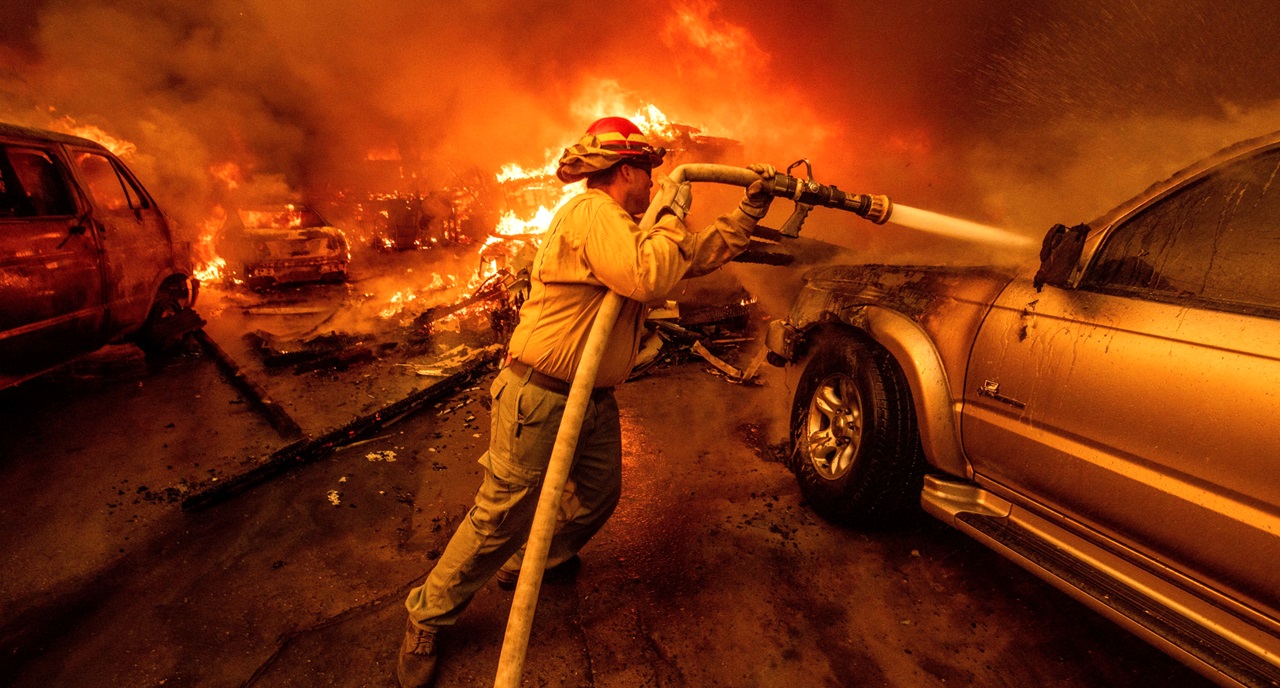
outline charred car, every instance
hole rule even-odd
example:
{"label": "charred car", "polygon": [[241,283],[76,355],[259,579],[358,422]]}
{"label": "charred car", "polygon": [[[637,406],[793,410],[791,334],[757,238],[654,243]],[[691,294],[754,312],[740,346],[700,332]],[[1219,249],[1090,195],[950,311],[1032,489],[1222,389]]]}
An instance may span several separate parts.
{"label": "charred car", "polygon": [[308,206],[295,204],[245,207],[229,213],[217,237],[217,249],[229,267],[231,277],[240,279],[256,290],[280,284],[306,282],[345,282],[350,254],[347,238],[342,230],[329,224],[318,212]]}
{"label": "charred car", "polygon": [[806,499],[819,514],[845,524],[865,525],[889,522],[917,506],[989,546],[1224,686],[1280,686],[1280,454],[1280,213],[1280,137],[1279,133],[1232,147],[1173,176],[1090,224],[1051,229],[1037,264],[1017,271],[874,265],[825,267],[811,273],[787,320],[773,322],[767,339],[773,361],[787,364],[797,390],[792,405],[792,466]]}
{"label": "charred car", "polygon": [[175,241],[167,220],[143,186],[117,157],[98,143],[78,137],[0,124],[0,388],[10,386],[112,342],[132,340],[150,354],[162,353],[182,331],[181,322],[200,324],[192,309],[199,284],[192,276],[189,243]]}

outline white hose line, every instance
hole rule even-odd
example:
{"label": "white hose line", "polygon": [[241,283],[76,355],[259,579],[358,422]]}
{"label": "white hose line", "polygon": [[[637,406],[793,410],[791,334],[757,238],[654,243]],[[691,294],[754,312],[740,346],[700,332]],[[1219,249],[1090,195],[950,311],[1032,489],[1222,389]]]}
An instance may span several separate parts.
{"label": "white hose line", "polygon": [[[593,322],[571,386],[551,457],[545,473],[537,507],[521,566],[495,680],[495,688],[519,688],[538,597],[561,498],[569,473],[586,411],[605,349],[624,299],[611,290],[606,296]],[[679,166],[670,175],[674,182],[701,181],[746,186],[760,177],[748,169],[729,166],[696,164]],[[656,198],[639,224],[642,229],[651,228],[661,207]]]}
{"label": "white hose line", "polygon": [[624,298],[611,291],[606,296],[594,320],[568,396],[550,460],[544,476],[533,524],[527,541],[502,647],[494,688],[517,688],[520,684],[533,619],[550,545],[555,529],[560,500],[570,470],[582,424],[604,350]]}

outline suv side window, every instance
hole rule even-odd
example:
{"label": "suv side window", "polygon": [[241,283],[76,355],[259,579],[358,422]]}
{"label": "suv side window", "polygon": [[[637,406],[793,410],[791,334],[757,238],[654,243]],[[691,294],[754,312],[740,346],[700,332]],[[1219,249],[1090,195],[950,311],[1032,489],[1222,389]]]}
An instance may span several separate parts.
{"label": "suv side window", "polygon": [[1125,296],[1252,314],[1280,315],[1280,283],[1271,274],[1280,257],[1280,149],[1273,149],[1217,170],[1161,199],[1113,230],[1084,276],[1083,288]]}
{"label": "suv side window", "polygon": [[4,148],[0,157],[0,217],[27,217],[68,216],[75,214],[75,207],[65,178],[56,160],[47,150],[14,146]]}
{"label": "suv side window", "polygon": [[148,208],[148,203],[134,184],[126,175],[122,175],[110,159],[98,153],[86,152],[76,152],[74,159],[82,174],[95,201],[103,208],[112,211]]}

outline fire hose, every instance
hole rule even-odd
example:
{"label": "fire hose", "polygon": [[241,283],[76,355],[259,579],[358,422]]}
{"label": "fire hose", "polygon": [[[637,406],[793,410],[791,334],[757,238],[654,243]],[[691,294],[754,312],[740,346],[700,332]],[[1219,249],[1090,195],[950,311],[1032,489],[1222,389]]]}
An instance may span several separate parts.
{"label": "fire hose", "polygon": [[[594,320],[573,378],[550,460],[546,470],[515,591],[495,681],[495,688],[515,688],[519,686],[526,655],[535,609],[562,495],[572,463],[582,424],[609,336],[617,319],[624,298],[611,290],[606,296]],[[892,204],[887,197],[847,193],[833,187],[813,182],[810,169],[810,179],[804,180],[783,173],[765,181],[767,190],[776,197],[790,198],[798,208],[821,206],[849,211],[879,224],[886,222],[892,211]],[[746,187],[761,178],[756,173],[744,168],[707,164],[687,164],[674,168],[669,177],[675,182],[707,182]],[[655,224],[661,205],[655,199],[638,225],[647,230]],[[809,164],[801,160],[787,169],[788,173],[802,163]]]}

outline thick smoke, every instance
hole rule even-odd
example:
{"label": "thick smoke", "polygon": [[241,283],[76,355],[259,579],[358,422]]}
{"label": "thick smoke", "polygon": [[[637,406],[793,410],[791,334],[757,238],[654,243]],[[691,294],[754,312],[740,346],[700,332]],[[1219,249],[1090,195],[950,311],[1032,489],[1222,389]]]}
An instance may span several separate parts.
{"label": "thick smoke", "polygon": [[[886,193],[900,202],[1038,235],[1052,222],[1086,220],[1175,169],[1234,140],[1280,128],[1280,59],[1270,45],[1280,30],[1280,6],[1267,0],[1245,3],[1076,1],[1055,3],[908,0],[892,3],[811,3],[796,7],[761,1],[643,0],[620,10],[582,1],[521,7],[481,0],[446,3],[229,0],[123,0],[95,3],[48,0],[8,9],[0,34],[0,119],[41,126],[92,125],[138,146],[132,162],[164,205],[189,224],[202,221],[226,189],[209,170],[228,161],[240,167],[243,183],[278,186],[304,198],[370,186],[368,157],[395,157],[422,170],[422,191],[475,173],[490,174],[504,163],[539,164],[581,130],[602,100],[623,107],[650,101],[676,120],[743,141],[747,157],[784,165],[803,156],[813,161],[818,179],[857,192]],[[809,231],[864,252],[916,259],[992,259],[989,251],[816,212]]]}

